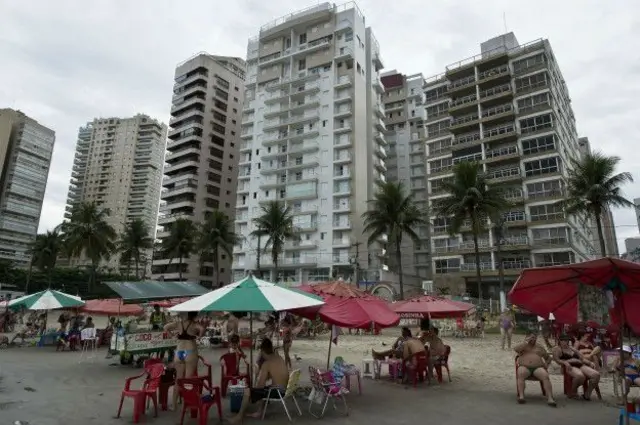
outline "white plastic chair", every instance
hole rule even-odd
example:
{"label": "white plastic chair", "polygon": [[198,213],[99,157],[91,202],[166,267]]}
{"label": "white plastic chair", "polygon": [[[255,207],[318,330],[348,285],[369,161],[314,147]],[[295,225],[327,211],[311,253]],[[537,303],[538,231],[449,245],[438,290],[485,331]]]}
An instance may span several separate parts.
{"label": "white plastic chair", "polygon": [[264,419],[269,403],[277,402],[281,403],[290,422],[293,421],[286,403],[287,399],[292,399],[300,417],[302,416],[302,412],[299,406],[295,395],[299,382],[301,374],[301,369],[296,369],[291,372],[289,378],[287,387],[284,396],[281,390],[276,388],[270,388],[268,392],[267,396],[264,400],[264,406],[262,414],[262,419]]}
{"label": "white plastic chair", "polygon": [[95,328],[86,328],[81,331],[80,340],[81,338],[81,349],[80,358],[79,362],[82,362],[83,358],[87,356],[92,359],[96,357],[97,353],[97,348],[98,340],[97,333]]}

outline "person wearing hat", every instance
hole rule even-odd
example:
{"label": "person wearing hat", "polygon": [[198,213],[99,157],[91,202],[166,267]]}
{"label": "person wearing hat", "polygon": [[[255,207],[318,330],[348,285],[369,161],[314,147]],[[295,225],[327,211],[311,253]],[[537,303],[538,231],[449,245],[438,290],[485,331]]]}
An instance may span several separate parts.
{"label": "person wearing hat", "polygon": [[553,358],[557,363],[565,368],[565,373],[572,377],[572,389],[568,397],[576,399],[579,398],[577,392],[578,388],[582,386],[586,380],[589,384],[582,398],[589,400],[600,379],[600,374],[596,369],[596,364],[588,359],[571,345],[571,336],[564,334],[559,337],[559,345],[553,348]]}
{"label": "person wearing hat", "polygon": [[621,362],[619,358],[617,358],[614,367],[623,374],[625,379],[625,395],[628,395],[632,386],[640,386],[640,368],[637,360],[633,358],[633,353],[631,347],[627,345],[623,345],[622,352],[623,350],[623,357]]}
{"label": "person wearing hat", "polygon": [[551,357],[544,347],[537,343],[537,335],[531,331],[522,343],[515,345],[514,350],[517,354],[517,377],[518,403],[525,404],[524,393],[526,380],[532,377],[540,381],[548,398],[547,404],[552,407],[557,406],[553,397],[552,386],[547,368],[551,362]]}

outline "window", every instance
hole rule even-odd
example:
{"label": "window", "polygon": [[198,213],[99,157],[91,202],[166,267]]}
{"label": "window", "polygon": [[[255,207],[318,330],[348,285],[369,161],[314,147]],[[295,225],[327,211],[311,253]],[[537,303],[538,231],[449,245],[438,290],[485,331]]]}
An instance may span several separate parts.
{"label": "window", "polygon": [[299,44],[305,44],[307,41],[307,34],[305,33],[299,35]]}
{"label": "window", "polygon": [[450,125],[450,121],[448,120],[444,120],[433,124],[427,125],[427,136],[430,137],[436,136],[448,132],[448,129]]}
{"label": "window", "polygon": [[553,204],[548,204],[533,206],[530,207],[530,218],[531,222],[545,221],[554,220],[562,220],[565,218],[565,214],[561,205],[557,203],[551,203]]}
{"label": "window", "polygon": [[447,181],[452,179],[450,178],[443,178],[445,179],[440,179],[432,180],[429,182],[431,187],[431,194],[442,193],[444,190],[443,184]]}
{"label": "window", "polygon": [[438,160],[432,161],[429,162],[429,169],[430,173],[436,173],[438,172],[450,170],[452,167],[452,158],[443,158]]}
{"label": "window", "polygon": [[532,229],[533,244],[548,245],[567,245],[569,241],[567,235],[567,229],[564,227],[557,227],[553,228]]}
{"label": "window", "polygon": [[440,87],[439,87],[426,91],[426,102],[429,103],[433,102],[443,97],[447,92],[447,87],[448,86],[444,85]]}
{"label": "window", "polygon": [[437,260],[434,262],[435,268],[435,274],[443,274],[460,271],[461,259],[445,259],[443,260]]}
{"label": "window", "polygon": [[523,140],[522,143],[523,155],[527,155],[536,154],[544,152],[551,151],[556,149],[555,142],[555,135],[547,135],[531,139]]}
{"label": "window", "polygon": [[452,143],[452,139],[448,138],[432,142],[428,144],[429,154],[430,155],[434,155],[445,151],[449,149],[450,149]]}
{"label": "window", "polygon": [[546,62],[544,54],[540,52],[540,54],[520,60],[514,62],[513,65],[514,72],[518,73],[519,72],[524,71],[535,66],[543,64]]}
{"label": "window", "polygon": [[229,96],[227,92],[220,89],[216,87],[215,90],[215,95],[227,101]]}
{"label": "window", "polygon": [[551,114],[546,114],[520,120],[521,133],[525,134],[548,129],[553,127],[553,122]]}
{"label": "window", "polygon": [[449,220],[445,218],[437,218],[433,220],[432,229],[433,233],[447,233],[449,230]]}
{"label": "window", "polygon": [[300,59],[298,63],[298,70],[301,71],[305,70],[306,68],[306,59]]}
{"label": "window", "polygon": [[541,72],[536,74],[516,79],[516,92],[519,93],[523,91],[530,90],[537,88],[541,88],[547,85],[548,79],[546,72]]}
{"label": "window", "polygon": [[525,175],[528,177],[536,176],[559,172],[560,168],[560,161],[559,157],[553,157],[527,162],[525,164]]}
{"label": "window", "polygon": [[550,266],[571,264],[575,263],[572,252],[552,252],[550,253],[534,254],[535,267],[546,267]]}
{"label": "window", "polygon": [[527,194],[529,199],[541,199],[554,196],[562,196],[564,192],[562,186],[561,180],[553,180],[549,181],[527,184]]}
{"label": "window", "polygon": [[544,105],[550,106],[550,96],[548,92],[546,92],[518,100],[518,113],[525,113],[539,106]]}

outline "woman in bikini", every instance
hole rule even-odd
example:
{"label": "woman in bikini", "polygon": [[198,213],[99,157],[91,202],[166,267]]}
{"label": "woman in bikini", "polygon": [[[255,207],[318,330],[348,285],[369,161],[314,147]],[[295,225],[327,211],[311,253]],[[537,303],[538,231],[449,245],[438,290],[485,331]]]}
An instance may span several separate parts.
{"label": "woman in bikini", "polygon": [[553,397],[551,382],[547,368],[551,361],[551,358],[546,350],[541,345],[537,343],[537,336],[531,332],[526,338],[524,342],[515,346],[514,350],[517,354],[517,377],[518,403],[522,404],[525,403],[524,394],[526,379],[533,377],[541,382],[548,398],[548,405],[552,407],[556,407],[556,403]]}
{"label": "woman in bikini", "polygon": [[571,338],[567,335],[561,335],[559,339],[559,345],[553,348],[553,359],[560,365],[565,367],[565,371],[572,377],[572,389],[569,398],[578,399],[577,389],[584,384],[585,380],[589,381],[588,388],[582,397],[586,400],[590,400],[591,395],[600,379],[600,375],[596,368],[595,363],[587,359],[582,353],[571,346]]}
{"label": "woman in bikini", "polygon": [[[176,379],[194,376],[197,372],[198,357],[198,353],[196,340],[203,335],[204,329],[195,321],[198,314],[197,312],[189,312],[186,319],[164,325],[164,332],[178,332],[178,342],[176,350],[174,363],[176,370]],[[177,409],[178,393],[175,389],[173,395],[173,408]]]}
{"label": "woman in bikini", "polygon": [[580,332],[576,341],[573,347],[580,352],[586,359],[592,362],[597,366],[601,364],[601,355],[602,351],[599,346],[595,346],[590,340],[590,334],[586,332]]}
{"label": "woman in bikini", "polygon": [[292,364],[290,356],[290,350],[292,345],[293,337],[293,324],[290,316],[288,314],[283,321],[283,350],[285,363],[290,370],[292,368]]}
{"label": "woman in bikini", "polygon": [[620,358],[616,359],[615,366],[616,369],[623,373],[625,380],[625,394],[628,395],[632,386],[640,386],[640,368],[637,361],[633,357],[631,347],[625,345],[623,348],[623,359],[620,363]]}

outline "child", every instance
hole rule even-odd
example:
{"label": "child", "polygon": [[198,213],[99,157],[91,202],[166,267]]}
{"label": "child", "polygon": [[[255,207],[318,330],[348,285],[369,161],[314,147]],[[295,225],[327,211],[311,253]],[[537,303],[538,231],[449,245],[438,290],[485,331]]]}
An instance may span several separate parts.
{"label": "child", "polygon": [[616,359],[615,367],[618,371],[622,372],[625,378],[625,395],[629,394],[631,385],[640,386],[640,374],[638,362],[633,357],[631,347],[627,346],[623,346],[623,358],[621,362],[620,359]]}

